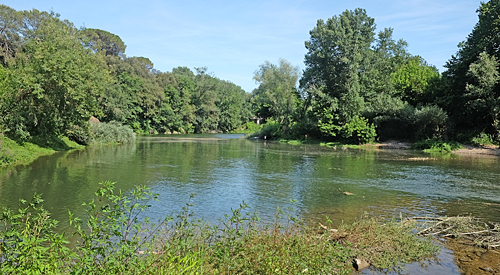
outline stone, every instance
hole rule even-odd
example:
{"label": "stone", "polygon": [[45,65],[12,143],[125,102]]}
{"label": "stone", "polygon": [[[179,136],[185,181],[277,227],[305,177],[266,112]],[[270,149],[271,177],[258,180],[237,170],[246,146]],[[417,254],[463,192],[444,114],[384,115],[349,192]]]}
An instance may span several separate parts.
{"label": "stone", "polygon": [[366,268],[370,266],[370,265],[367,261],[360,259],[357,258],[353,260],[353,266],[357,271],[361,271],[361,270]]}

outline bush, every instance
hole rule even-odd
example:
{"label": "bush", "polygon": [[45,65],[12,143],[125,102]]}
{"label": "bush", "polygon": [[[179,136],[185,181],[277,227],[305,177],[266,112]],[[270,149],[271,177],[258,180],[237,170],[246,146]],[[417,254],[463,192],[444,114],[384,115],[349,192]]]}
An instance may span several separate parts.
{"label": "bush", "polygon": [[4,207],[0,220],[4,226],[0,232],[0,269],[3,274],[50,274],[59,273],[61,268],[66,260],[73,255],[66,246],[67,241],[63,234],[55,234],[54,229],[58,222],[50,218],[50,213],[44,209],[41,203],[43,202],[39,194],[35,194],[33,198],[29,203],[24,200],[20,200],[20,208],[16,211]]}
{"label": "bush", "polygon": [[352,121],[348,123],[343,126],[341,131],[342,137],[346,138],[352,142],[356,142],[360,144],[370,143],[374,141],[376,136],[376,130],[374,125],[368,123],[368,119],[362,117],[356,116],[352,120]]}
{"label": "bush", "polygon": [[262,125],[256,124],[255,122],[251,121],[242,125],[239,129],[230,132],[233,133],[255,133],[261,130],[262,129]]}
{"label": "bush", "polygon": [[415,137],[417,140],[422,139],[441,139],[446,138],[446,134],[448,129],[448,115],[439,106],[431,105],[415,109],[415,112],[413,116],[413,125],[415,130]]}
{"label": "bush", "polygon": [[381,139],[388,139],[392,138],[401,139],[419,140],[426,139],[443,139],[447,138],[449,127],[448,115],[440,107],[433,105],[415,108],[410,105],[406,105],[395,113],[393,109],[387,114],[380,114],[373,118],[374,123],[377,127],[378,134]]}
{"label": "bush", "polygon": [[268,122],[262,126],[262,130],[257,133],[251,136],[254,136],[262,138],[269,140],[274,139],[276,139],[282,137],[283,133],[281,124],[277,122],[269,120],[268,121]]}
{"label": "bush", "polygon": [[495,145],[499,145],[499,142],[495,140],[493,135],[489,135],[485,133],[480,133],[480,134],[474,137],[470,140],[470,143],[474,146]]}
{"label": "bush", "polygon": [[125,143],[130,143],[135,141],[136,135],[133,131],[129,126],[123,125],[116,121],[112,121],[108,123],[96,123],[90,122],[90,143],[95,144]]}
{"label": "bush", "polygon": [[435,139],[429,139],[417,142],[416,142],[412,145],[412,149],[421,150],[425,151],[426,152],[450,152],[462,148],[462,146],[457,142],[445,142],[441,140]]}
{"label": "bush", "polygon": [[4,146],[4,134],[2,133],[0,133],[0,165],[10,163],[14,161],[14,157],[12,151]]}

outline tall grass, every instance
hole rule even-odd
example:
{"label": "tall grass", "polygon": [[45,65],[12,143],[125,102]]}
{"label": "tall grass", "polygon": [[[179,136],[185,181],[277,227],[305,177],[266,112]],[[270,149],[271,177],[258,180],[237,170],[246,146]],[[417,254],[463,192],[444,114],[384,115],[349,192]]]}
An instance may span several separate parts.
{"label": "tall grass", "polygon": [[323,225],[321,229],[306,227],[295,217],[278,208],[274,220],[268,223],[262,222],[256,213],[248,211],[248,206],[244,202],[230,214],[220,219],[220,223],[212,226],[201,220],[194,218],[188,202],[178,215],[170,215],[156,223],[140,218],[158,196],[146,188],[138,185],[130,195],[115,191],[113,182],[102,182],[93,200],[84,204],[87,208],[85,217],[78,217],[70,212],[70,222],[73,227],[73,233],[78,239],[73,249],[68,248],[66,234],[54,234],[57,223],[43,207],[41,197],[36,194],[31,202],[21,201],[19,210],[4,209],[0,221],[0,269],[3,274],[302,274],[349,274],[353,258],[362,258],[381,268],[393,267],[405,262],[416,261],[437,252],[429,239],[418,239],[407,224],[393,222],[382,224],[374,219],[368,219],[333,230]]}

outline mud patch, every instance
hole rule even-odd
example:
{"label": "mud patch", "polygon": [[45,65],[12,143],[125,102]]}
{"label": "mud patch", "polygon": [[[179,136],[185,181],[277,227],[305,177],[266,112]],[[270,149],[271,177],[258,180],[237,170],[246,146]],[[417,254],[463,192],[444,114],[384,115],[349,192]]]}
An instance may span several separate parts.
{"label": "mud patch", "polygon": [[496,250],[489,250],[476,246],[472,243],[454,240],[450,240],[445,243],[445,247],[453,251],[454,253],[454,258],[457,265],[463,274],[469,275],[484,274],[500,274],[500,251]]}

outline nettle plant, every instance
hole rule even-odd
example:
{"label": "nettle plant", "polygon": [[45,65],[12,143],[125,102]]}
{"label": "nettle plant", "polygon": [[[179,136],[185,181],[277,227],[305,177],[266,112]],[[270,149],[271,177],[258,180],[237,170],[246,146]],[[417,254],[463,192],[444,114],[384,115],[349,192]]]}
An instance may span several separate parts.
{"label": "nettle plant", "polygon": [[4,208],[0,217],[0,269],[3,274],[46,274],[63,269],[66,259],[73,257],[74,255],[66,245],[68,243],[64,234],[58,234],[53,231],[58,222],[50,218],[50,213],[42,207],[43,201],[40,194],[35,194],[32,201],[20,200],[20,206],[18,210],[12,210],[8,208]]}
{"label": "nettle plant", "polygon": [[80,239],[76,249],[77,256],[72,269],[74,274],[85,274],[101,272],[110,273],[138,272],[147,269],[151,263],[147,262],[148,257],[136,257],[140,254],[151,249],[157,232],[160,227],[172,218],[168,217],[156,224],[152,223],[149,218],[139,219],[141,213],[150,207],[150,202],[157,200],[158,194],[152,193],[150,189],[143,186],[136,186],[129,196],[124,195],[121,191],[114,193],[114,183],[107,181],[101,183],[99,188],[95,194],[95,199],[82,205],[87,206],[85,222],[70,212],[70,224],[75,226],[76,234]]}

